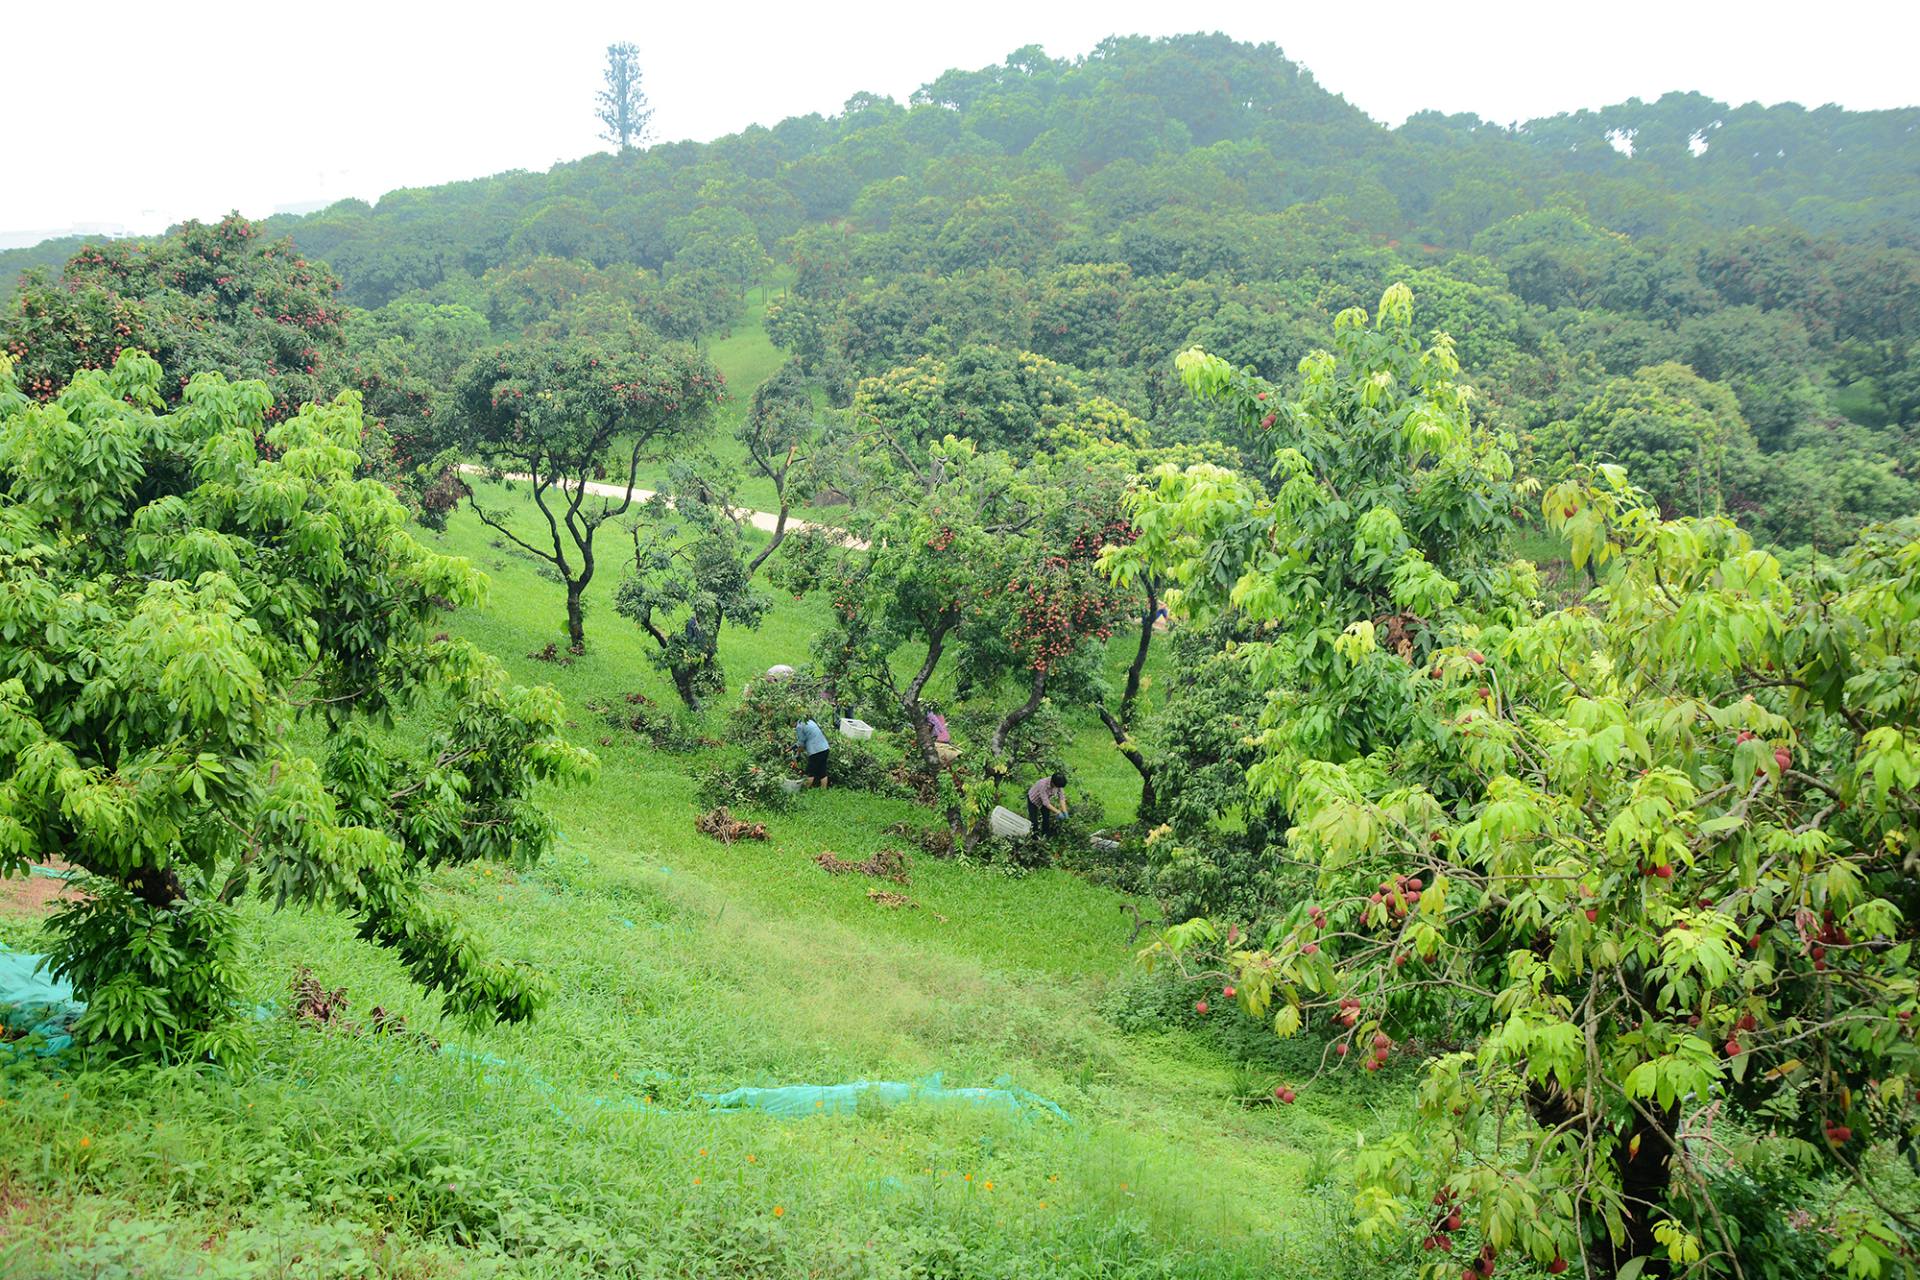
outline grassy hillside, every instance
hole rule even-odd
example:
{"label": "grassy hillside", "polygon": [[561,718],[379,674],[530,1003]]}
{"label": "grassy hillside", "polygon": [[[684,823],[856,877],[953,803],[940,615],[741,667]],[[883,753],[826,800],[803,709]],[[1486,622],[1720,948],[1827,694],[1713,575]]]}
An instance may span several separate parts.
{"label": "grassy hillside", "polygon": [[[574,736],[601,755],[598,783],[554,798],[564,832],[555,857],[527,872],[480,866],[438,873],[433,888],[494,947],[550,976],[558,995],[530,1026],[477,1028],[444,1020],[394,963],[326,914],[249,908],[254,998],[270,1005],[258,1064],[231,1074],[191,1064],[127,1071],[73,1057],[0,1066],[0,1275],[64,1276],[1324,1276],[1384,1274],[1344,1240],[1345,1192],[1321,1185],[1353,1144],[1388,1127],[1390,1082],[1314,1087],[1292,1109],[1244,1102],[1312,1074],[1318,1042],[1281,1044],[1233,1012],[1193,1015],[1194,987],[1140,971],[1131,960],[1123,898],[1069,874],[915,857],[905,886],[825,873],[812,860],[826,848],[857,861],[889,844],[888,824],[927,818],[907,803],[833,790],[768,819],[770,841],[723,846],[693,832],[693,756],[663,755],[583,707],[636,690],[671,701],[634,628],[611,612],[612,577],[594,584],[588,655],[564,667],[524,656],[557,633],[560,589],[463,511],[435,541],[487,569],[492,600],[449,621],[529,680],[554,683],[568,699]],[[1057,1103],[1071,1117],[917,1105],[790,1119],[710,1112],[699,1095],[744,1086],[920,1079],[938,1071],[950,1086],[1014,1085]],[[315,1030],[288,1017],[288,981],[298,965],[346,992],[359,1022],[378,1004],[435,1040]],[[778,660],[802,661],[817,606],[783,600],[758,633],[731,635],[724,653],[734,682]],[[1125,816],[1130,774],[1089,723],[1076,753],[1078,778]],[[715,436],[774,359],[756,325],[713,347],[736,395]],[[33,948],[37,922],[0,916],[0,940]],[[876,883],[917,904],[890,909],[868,899]]]}

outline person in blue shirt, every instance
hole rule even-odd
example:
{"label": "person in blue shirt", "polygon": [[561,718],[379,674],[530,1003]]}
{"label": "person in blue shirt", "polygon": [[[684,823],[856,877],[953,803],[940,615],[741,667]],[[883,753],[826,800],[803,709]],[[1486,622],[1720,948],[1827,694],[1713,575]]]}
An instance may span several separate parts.
{"label": "person in blue shirt", "polygon": [[796,743],[806,757],[805,785],[826,789],[829,784],[829,742],[814,719],[806,718],[796,724]]}

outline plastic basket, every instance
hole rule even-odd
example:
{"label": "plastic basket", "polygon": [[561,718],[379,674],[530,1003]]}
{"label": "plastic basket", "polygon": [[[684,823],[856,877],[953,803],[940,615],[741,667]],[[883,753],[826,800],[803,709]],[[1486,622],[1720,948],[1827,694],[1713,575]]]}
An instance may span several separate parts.
{"label": "plastic basket", "polygon": [[796,778],[785,778],[780,780],[781,787],[789,794],[797,793],[803,788],[803,780]]}
{"label": "plastic basket", "polygon": [[839,722],[839,731],[842,737],[851,740],[866,740],[872,738],[874,732],[873,727],[861,720],[849,718],[842,718]]}
{"label": "plastic basket", "polygon": [[989,826],[994,835],[1007,839],[1024,839],[1032,834],[1032,825],[1026,818],[1000,806],[995,806],[990,815]]}

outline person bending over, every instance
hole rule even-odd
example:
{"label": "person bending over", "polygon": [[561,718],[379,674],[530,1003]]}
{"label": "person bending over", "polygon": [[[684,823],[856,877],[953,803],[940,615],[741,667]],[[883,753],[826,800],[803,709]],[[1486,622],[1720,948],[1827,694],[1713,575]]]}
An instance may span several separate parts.
{"label": "person bending over", "polygon": [[1027,794],[1028,817],[1036,834],[1049,837],[1055,834],[1068,815],[1064,790],[1066,774],[1057,770],[1048,777],[1043,777],[1031,786]]}
{"label": "person bending over", "polygon": [[796,742],[806,759],[804,786],[828,788],[830,752],[828,740],[816,722],[811,717],[798,722],[796,726]]}
{"label": "person bending over", "polygon": [[945,716],[935,710],[928,710],[925,714],[925,720],[928,726],[933,740],[935,756],[942,765],[952,765],[959,755],[957,748],[953,746],[950,732]]}

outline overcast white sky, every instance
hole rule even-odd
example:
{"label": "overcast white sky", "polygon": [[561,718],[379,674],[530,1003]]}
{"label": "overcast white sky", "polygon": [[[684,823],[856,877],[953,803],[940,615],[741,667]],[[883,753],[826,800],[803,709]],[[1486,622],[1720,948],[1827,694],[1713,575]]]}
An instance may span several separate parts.
{"label": "overcast white sky", "polygon": [[652,5],[553,0],[526,4],[418,5],[402,0],[283,4],[12,2],[0,31],[0,112],[10,143],[0,193],[0,246],[72,229],[154,232],[186,216],[214,217],[233,207],[256,217],[281,208],[520,168],[541,169],[598,148],[590,103],[607,42],[630,38],[640,46],[657,139],[705,139],[793,114],[830,113],[859,89],[905,97],[946,67],[982,67],[1031,42],[1058,56],[1082,55],[1107,34],[1220,30],[1245,41],[1271,41],[1373,117],[1394,123],[1427,106],[1508,121],[1688,88],[1732,101],[1835,103],[1862,110],[1920,102],[1920,4],[1910,0],[1828,0],[1820,5],[1637,0],[1434,3],[1430,0],[1251,0],[1245,3],[1025,2],[683,3]]}

